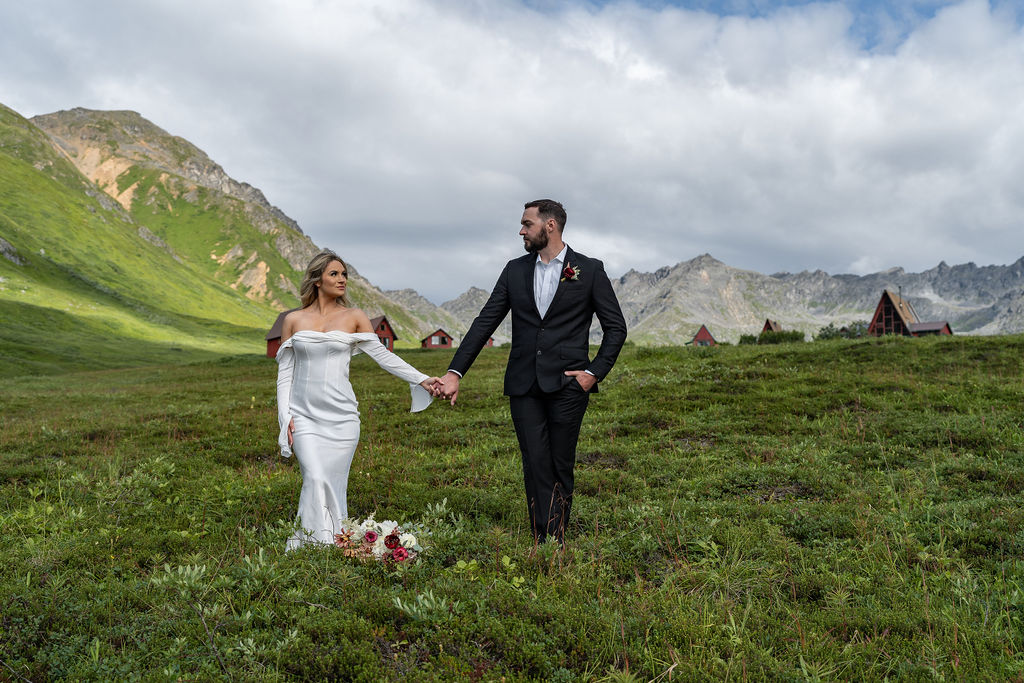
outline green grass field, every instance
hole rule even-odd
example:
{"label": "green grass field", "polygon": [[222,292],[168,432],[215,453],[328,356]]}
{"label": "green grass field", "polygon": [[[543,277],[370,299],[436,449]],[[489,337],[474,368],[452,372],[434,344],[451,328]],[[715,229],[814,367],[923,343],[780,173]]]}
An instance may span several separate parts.
{"label": "green grass field", "polygon": [[[0,378],[0,680],[607,680],[1022,680],[1024,676],[1024,436],[1022,430],[1024,336],[894,339],[700,349],[628,347],[589,409],[579,447],[574,518],[565,553],[529,543],[518,453],[500,387],[506,351],[486,348],[464,383],[458,407],[437,403],[424,413],[408,414],[408,389],[360,355],[351,370],[363,417],[363,431],[348,490],[351,514],[426,524],[434,533],[420,563],[398,570],[351,561],[330,547],[283,553],[300,488],[298,466],[276,456],[275,364],[255,354],[182,365]],[[450,356],[446,352],[407,351],[403,356],[428,374],[442,372]]]}
{"label": "green grass field", "polygon": [[[211,359],[230,353],[257,353],[278,311],[266,303],[252,301],[208,273],[181,262],[166,250],[150,243],[120,207],[106,197],[55,150],[42,132],[20,116],[0,104],[0,249],[0,321],[0,377]],[[182,229],[199,229],[189,222]]]}

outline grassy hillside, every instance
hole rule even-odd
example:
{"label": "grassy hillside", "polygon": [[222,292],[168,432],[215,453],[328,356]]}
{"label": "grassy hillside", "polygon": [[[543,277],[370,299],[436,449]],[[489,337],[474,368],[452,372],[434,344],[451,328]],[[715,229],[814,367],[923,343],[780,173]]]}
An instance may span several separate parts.
{"label": "grassy hillside", "polygon": [[116,199],[137,221],[169,245],[181,260],[255,300],[265,302],[277,309],[290,307],[296,293],[294,284],[316,247],[284,214],[269,204],[257,189],[231,179],[215,162],[188,141],[164,131],[135,112],[74,109],[36,117],[31,121],[44,130],[75,166],[109,196]]}
{"label": "grassy hillside", "polygon": [[170,245],[175,252],[186,262],[257,300],[265,300],[277,308],[290,307],[296,296],[295,284],[301,279],[301,272],[291,266],[280,253],[269,244],[267,235],[260,233],[252,224],[245,202],[173,176],[162,170],[133,166],[117,178],[116,183],[121,193],[133,186],[137,199],[132,205],[131,213],[138,223],[145,225]]}
{"label": "grassy hillside", "polygon": [[[422,563],[402,569],[354,563],[330,547],[283,553],[301,482],[296,464],[275,455],[274,362],[253,356],[190,365],[0,380],[0,605],[0,679],[348,680],[1020,680],[1024,674],[1024,440],[1020,404],[1024,383],[1024,337],[865,340],[701,349],[629,347],[594,398],[580,438],[574,518],[565,554],[528,542],[518,453],[501,388],[505,350],[486,348],[464,382],[460,403],[409,415],[407,388],[359,356],[351,372],[363,416],[362,439],[350,477],[350,512],[425,524],[434,531]],[[450,354],[416,350],[404,356],[427,373],[443,372]]]}
{"label": "grassy hillside", "polygon": [[[319,249],[300,231],[297,224],[268,202],[259,190],[229,177],[220,166],[188,141],[164,131],[135,112],[75,109],[34,117],[31,122],[42,128],[75,166],[112,200],[120,202],[139,226],[167,246],[181,262],[230,287],[249,298],[281,310],[298,306],[297,286],[307,262]],[[350,283],[350,298],[371,316],[386,314],[399,334],[400,346],[418,345],[418,339],[449,320],[444,311],[431,307],[426,312],[412,310],[355,274]]]}
{"label": "grassy hillside", "polygon": [[0,374],[166,361],[171,353],[187,358],[260,349],[263,332],[276,314],[270,306],[246,299],[210,276],[177,261],[169,251],[144,238],[144,231],[119,207],[103,195],[50,146],[46,136],[12,110],[0,107],[0,236],[8,246],[0,257],[0,299],[5,323],[0,329]]}

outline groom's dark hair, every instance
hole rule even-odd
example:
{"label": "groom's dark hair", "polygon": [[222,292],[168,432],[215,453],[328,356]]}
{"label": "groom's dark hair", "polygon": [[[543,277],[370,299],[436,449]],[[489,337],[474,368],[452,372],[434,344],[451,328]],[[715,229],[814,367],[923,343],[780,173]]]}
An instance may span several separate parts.
{"label": "groom's dark hair", "polygon": [[539,216],[546,220],[550,218],[555,220],[558,226],[560,232],[563,230],[567,219],[566,213],[563,207],[559,202],[549,199],[541,199],[528,202],[524,205],[524,209],[537,208]]}

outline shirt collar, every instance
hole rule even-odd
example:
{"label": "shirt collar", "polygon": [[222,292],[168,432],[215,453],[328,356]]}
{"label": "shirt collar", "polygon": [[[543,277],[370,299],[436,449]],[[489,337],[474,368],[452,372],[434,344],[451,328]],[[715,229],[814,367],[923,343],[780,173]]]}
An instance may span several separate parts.
{"label": "shirt collar", "polygon": [[543,266],[552,264],[556,262],[563,263],[565,259],[567,253],[568,245],[566,244],[556,257],[553,258],[549,264],[544,264],[539,254],[537,256],[536,263]]}

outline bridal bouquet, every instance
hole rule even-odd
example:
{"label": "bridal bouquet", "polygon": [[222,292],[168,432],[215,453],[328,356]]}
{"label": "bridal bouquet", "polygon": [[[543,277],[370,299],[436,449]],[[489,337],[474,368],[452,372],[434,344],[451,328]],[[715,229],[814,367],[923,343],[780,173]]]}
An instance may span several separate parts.
{"label": "bridal bouquet", "polygon": [[396,522],[389,520],[378,522],[371,517],[364,520],[343,520],[340,533],[335,534],[335,545],[343,550],[346,557],[353,557],[365,560],[374,560],[386,562],[408,562],[416,558],[422,549],[415,535],[405,531]]}

